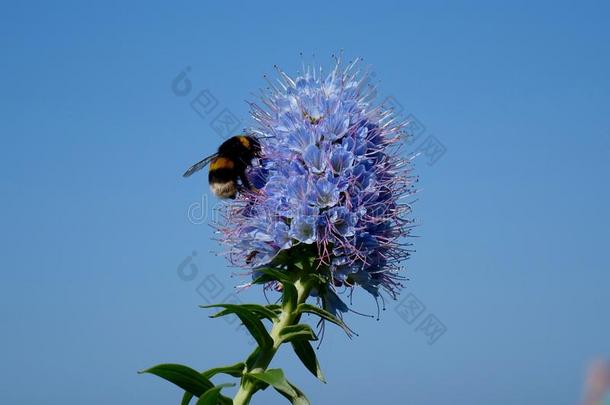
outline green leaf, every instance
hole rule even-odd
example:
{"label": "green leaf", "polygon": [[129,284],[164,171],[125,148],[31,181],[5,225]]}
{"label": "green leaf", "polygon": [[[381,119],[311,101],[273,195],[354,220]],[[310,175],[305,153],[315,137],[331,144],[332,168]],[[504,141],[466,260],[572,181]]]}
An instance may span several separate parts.
{"label": "green leaf", "polygon": [[206,378],[198,372],[186,366],[175,364],[161,364],[140,372],[141,373],[148,373],[156,375],[178,386],[188,392],[199,397],[206,391],[212,388],[213,384]]}
{"label": "green leaf", "polygon": [[282,313],[282,309],[281,305],[275,304],[270,304],[266,306],[266,308],[273,312],[279,319],[279,315]]}
{"label": "green leaf", "polygon": [[240,320],[252,335],[259,345],[263,348],[267,348],[273,346],[273,340],[266,329],[262,322],[258,319],[257,315],[241,305],[233,304],[216,304],[212,305],[207,305],[201,306],[202,308],[217,307],[224,307],[239,317]]}
{"label": "green leaf", "polygon": [[315,334],[309,325],[305,324],[299,324],[297,325],[290,325],[285,327],[280,331],[279,336],[281,338],[282,342],[286,342],[295,340],[318,340]]}
{"label": "green leaf", "polygon": [[219,403],[222,405],[233,405],[233,401],[232,399],[222,395],[220,395],[219,398]]}
{"label": "green leaf", "polygon": [[269,319],[270,321],[274,321],[279,319],[277,314],[264,306],[256,304],[215,304],[206,306],[207,307],[224,307],[225,309],[211,316],[212,318],[216,318],[224,316],[229,314],[233,314],[236,312],[234,308],[235,306],[239,306],[250,311],[250,312],[254,314],[260,319]]}
{"label": "green leaf", "polygon": [[264,372],[250,373],[246,374],[255,379],[267,384],[271,385],[279,391],[287,394],[293,397],[297,396],[297,393],[288,382],[285,377],[282,369],[270,369]]}
{"label": "green leaf", "polygon": [[266,284],[273,281],[277,281],[272,277],[268,275],[264,274],[263,275],[256,277],[252,282],[253,285],[262,284]]}
{"label": "green leaf", "polygon": [[267,283],[271,281],[278,281],[284,283],[289,283],[292,281],[287,274],[278,270],[269,268],[264,268],[260,269],[255,270],[263,274],[257,278],[252,282],[255,284],[262,284]]}
{"label": "green leaf", "polygon": [[203,372],[202,371],[202,375],[207,378],[211,378],[217,374],[226,374],[238,378],[242,376],[245,366],[244,362],[240,362],[230,366],[220,367],[210,369]]}
{"label": "green leaf", "polygon": [[258,358],[258,357],[260,353],[260,347],[256,347],[246,360],[246,366],[248,369],[252,369],[254,364]]}
{"label": "green leaf", "polygon": [[327,383],[322,372],[316,356],[315,352],[313,348],[309,342],[305,340],[296,340],[290,341],[295,352],[299,358],[308,370],[322,382]]}
{"label": "green leaf", "polygon": [[281,305],[277,304],[270,304],[266,305],[266,308],[274,312],[274,313],[278,313],[278,311],[281,311]]}
{"label": "green leaf", "polygon": [[221,317],[230,314],[235,314],[236,312],[235,308],[240,307],[247,310],[256,315],[261,319],[265,318],[273,321],[278,320],[278,314],[273,310],[265,306],[257,304],[214,304],[210,305],[201,306],[204,308],[209,308],[220,307],[225,309],[209,317],[216,318]]}
{"label": "green leaf", "polygon": [[282,395],[290,400],[293,405],[309,405],[310,403],[303,393],[286,379],[282,369],[270,369],[266,371],[258,373],[250,373],[248,375],[262,382],[272,386]]}
{"label": "green leaf", "polygon": [[289,400],[290,400],[291,404],[296,405],[310,405],[309,401],[303,392],[294,385],[292,383],[288,382],[297,394],[297,396],[295,397],[291,397],[285,393],[282,392],[278,390],[278,392]]}
{"label": "green leaf", "polygon": [[189,392],[185,391],[181,401],[181,405],[188,405],[194,396]]}
{"label": "green leaf", "polygon": [[265,318],[273,321],[279,319],[277,314],[271,309],[266,306],[255,304],[242,304],[243,307],[248,309],[252,312],[256,314],[261,318]]}
{"label": "green leaf", "polygon": [[295,308],[297,304],[298,293],[296,288],[293,284],[289,283],[284,283],[283,287],[282,306],[290,305],[290,308]]}
{"label": "green leaf", "polygon": [[[216,375],[221,373],[230,375],[234,377],[238,378],[242,376],[245,365],[244,363],[236,363],[236,364],[229,366],[214,368],[205,371],[201,373],[204,377],[209,379]],[[192,399],[194,395],[189,392],[185,392],[181,401],[181,405],[188,405]]]}
{"label": "green leaf", "polygon": [[221,384],[214,387],[205,392],[199,399],[196,403],[196,405],[218,405],[219,402],[226,402],[221,400],[221,396],[220,391],[225,387],[229,386],[233,386],[236,384]]}
{"label": "green leaf", "polygon": [[350,336],[352,335],[352,332],[343,321],[334,315],[327,311],[317,306],[309,304],[303,303],[298,305],[296,312],[299,313],[311,313],[316,315],[323,319],[335,324],[339,326]]}
{"label": "green leaf", "polygon": [[220,395],[220,404],[223,405],[233,405],[233,401],[232,399],[222,395]]}

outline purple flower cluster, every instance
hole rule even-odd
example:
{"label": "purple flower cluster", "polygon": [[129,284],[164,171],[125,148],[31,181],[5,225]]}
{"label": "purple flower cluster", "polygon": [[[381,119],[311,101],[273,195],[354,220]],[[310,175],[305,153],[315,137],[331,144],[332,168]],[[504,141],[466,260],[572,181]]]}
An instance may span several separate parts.
{"label": "purple flower cluster", "polygon": [[[250,169],[249,178],[259,190],[243,193],[226,207],[225,220],[218,226],[223,242],[227,244],[232,263],[253,270],[261,266],[275,266],[280,253],[309,246],[315,260],[314,268],[327,272],[332,277],[330,300],[337,297],[332,291],[339,287],[362,287],[377,298],[381,288],[393,296],[400,287],[399,264],[409,256],[409,244],[404,240],[414,223],[406,217],[410,212],[410,206],[404,199],[415,191],[408,161],[398,156],[404,123],[396,119],[391,110],[374,104],[374,89],[368,82],[366,74],[359,73],[359,62],[353,62],[344,68],[338,60],[332,71],[324,76],[320,68],[306,68],[302,75],[292,78],[279,69],[279,79],[262,96],[262,106],[251,104],[251,113],[257,125],[249,131],[260,140],[263,157]],[[330,308],[345,310],[343,303],[331,304]]]}

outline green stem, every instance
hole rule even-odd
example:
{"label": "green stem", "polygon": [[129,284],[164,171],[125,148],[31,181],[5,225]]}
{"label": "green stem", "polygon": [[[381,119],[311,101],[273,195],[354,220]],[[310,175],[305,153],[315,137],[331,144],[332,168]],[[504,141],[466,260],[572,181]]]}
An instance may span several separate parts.
{"label": "green stem", "polygon": [[[298,292],[296,306],[293,306],[290,302],[283,303],[279,321],[275,322],[270,332],[273,341],[273,345],[267,349],[261,349],[251,367],[245,372],[264,372],[267,368],[282,343],[280,337],[280,333],[285,327],[298,324],[301,315],[296,312],[296,307],[300,304],[305,302],[309,296],[312,286],[312,282],[305,282],[303,277],[299,277],[294,284]],[[260,382],[254,381],[245,374],[240,383],[240,387],[233,400],[233,405],[245,405],[249,404],[251,397],[259,390]]]}

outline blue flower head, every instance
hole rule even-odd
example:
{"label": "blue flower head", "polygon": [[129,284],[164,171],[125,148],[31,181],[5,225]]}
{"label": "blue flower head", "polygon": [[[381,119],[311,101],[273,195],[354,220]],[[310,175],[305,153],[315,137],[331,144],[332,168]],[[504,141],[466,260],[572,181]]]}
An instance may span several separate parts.
{"label": "blue flower head", "polygon": [[405,123],[393,116],[393,112],[375,104],[372,98],[373,90],[365,75],[358,73],[359,60],[344,67],[338,60],[331,72],[325,76],[320,68],[308,68],[296,79],[279,70],[279,80],[262,97],[263,108],[252,102],[250,111],[256,125],[248,131],[260,140],[263,156],[250,170],[251,183],[257,187],[256,191],[243,193],[227,204],[223,223],[218,226],[222,240],[228,247],[232,263],[254,271],[261,266],[275,266],[280,253],[297,248],[310,247],[315,270],[329,274],[328,290],[321,298],[330,311],[346,311],[347,307],[337,296],[338,288],[351,290],[359,286],[377,297],[382,290],[394,297],[401,286],[398,272],[400,263],[409,256],[409,244],[404,242],[414,222],[408,218],[410,207],[403,199],[414,192],[409,160],[399,157],[398,153]]}

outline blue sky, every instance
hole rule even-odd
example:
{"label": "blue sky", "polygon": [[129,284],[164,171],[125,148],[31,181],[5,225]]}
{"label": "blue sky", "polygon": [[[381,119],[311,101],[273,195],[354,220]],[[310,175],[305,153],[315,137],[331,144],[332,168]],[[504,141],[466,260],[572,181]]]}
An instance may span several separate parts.
{"label": "blue sky", "polygon": [[[207,311],[196,307],[207,300],[229,297],[238,281],[220,255],[204,217],[188,215],[202,201],[213,204],[204,176],[184,180],[179,175],[200,156],[212,152],[221,140],[213,120],[224,109],[247,125],[247,98],[265,84],[261,75],[273,73],[274,63],[293,73],[300,67],[300,51],[329,66],[331,54],[343,48],[347,58],[363,56],[378,78],[380,100],[391,96],[425,128],[411,150],[432,138],[446,151],[433,165],[425,154],[415,159],[421,190],[414,211],[420,222],[415,256],[406,264],[409,281],[401,299],[416,300],[425,308],[418,318],[405,320],[394,310],[399,303],[390,300],[380,322],[350,314],[349,324],[361,335],[350,341],[338,331],[328,330],[318,354],[329,384],[318,383],[287,350],[274,360],[309,396],[314,404],[354,403],[457,404],[573,404],[580,398],[585,369],[591,358],[610,355],[610,326],[607,313],[610,278],[607,254],[610,194],[607,189],[610,145],[610,8],[601,2],[413,3],[379,1],[353,2],[180,3],[132,2],[5,4],[0,19],[1,146],[0,150],[1,346],[0,403],[178,404],[179,390],[154,377],[136,375],[136,371],[161,362],[183,362],[199,369],[240,361],[250,349],[246,335],[224,321],[207,319]],[[430,314],[447,329],[432,345],[418,326]],[[198,115],[189,103],[205,89],[217,105],[209,114]],[[172,92],[172,80],[188,66],[192,90],[182,97]],[[357,311],[374,313],[375,303],[360,293],[353,304]],[[283,400],[266,391],[253,403],[280,404]],[[259,291],[249,291],[239,296],[243,301],[262,301]],[[192,263],[195,273],[190,282],[183,270]]]}

